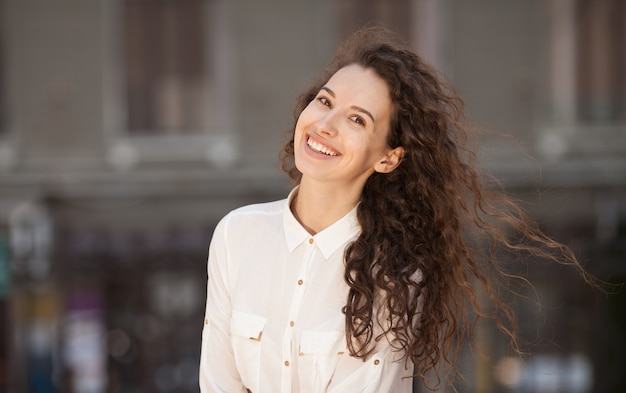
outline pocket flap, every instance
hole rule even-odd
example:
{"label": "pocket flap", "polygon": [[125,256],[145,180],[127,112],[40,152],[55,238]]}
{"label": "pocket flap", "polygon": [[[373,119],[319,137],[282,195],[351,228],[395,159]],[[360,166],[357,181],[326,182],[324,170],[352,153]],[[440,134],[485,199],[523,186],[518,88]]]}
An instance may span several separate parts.
{"label": "pocket flap", "polygon": [[333,352],[342,353],[345,349],[342,343],[345,335],[341,332],[325,332],[305,331],[301,334],[299,350],[300,355],[309,354],[329,354]]}
{"label": "pocket flap", "polygon": [[231,335],[252,339],[250,340],[261,341],[263,331],[267,319],[261,316],[249,313],[245,313],[237,311],[233,311],[231,322]]}

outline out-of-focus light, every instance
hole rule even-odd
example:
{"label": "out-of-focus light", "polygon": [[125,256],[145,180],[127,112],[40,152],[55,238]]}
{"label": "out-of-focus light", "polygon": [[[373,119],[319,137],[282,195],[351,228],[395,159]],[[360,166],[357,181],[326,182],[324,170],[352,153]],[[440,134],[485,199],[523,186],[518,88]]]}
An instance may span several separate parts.
{"label": "out-of-focus light", "polygon": [[564,156],[568,151],[568,145],[566,140],[560,135],[554,132],[549,132],[544,135],[539,139],[539,143],[538,148],[540,154],[546,159],[552,161],[558,160]]}
{"label": "out-of-focus light", "polygon": [[148,342],[156,339],[162,334],[163,328],[161,322],[154,316],[150,314],[145,314],[137,317],[135,320],[133,327],[133,331],[136,337],[143,341]]}
{"label": "out-of-focus light", "polygon": [[584,354],[577,354],[570,357],[566,365],[570,372],[566,374],[567,391],[574,393],[585,393],[591,391],[593,383],[593,368],[589,359]]}
{"label": "out-of-focus light", "polygon": [[125,355],[128,351],[130,347],[131,342],[129,337],[123,330],[117,329],[112,329],[107,333],[106,338],[106,344],[107,352],[113,357],[119,357]]}
{"label": "out-of-focus light", "polygon": [[219,168],[227,168],[231,166],[239,160],[239,152],[235,143],[231,140],[227,138],[221,138],[216,136],[208,146],[205,153],[205,157],[208,162]]}
{"label": "out-of-focus light", "polygon": [[524,375],[524,366],[522,362],[519,358],[511,357],[503,357],[498,363],[496,367],[496,377],[500,383],[510,388],[514,388],[520,385],[523,379]]}
{"label": "out-of-focus light", "polygon": [[511,357],[502,358],[496,365],[495,376],[498,382],[514,391],[550,393],[566,392],[571,393],[587,393],[591,391],[593,380],[593,369],[589,358],[583,354],[574,354],[567,356],[559,354],[542,354],[531,357],[526,362],[519,358]]}
{"label": "out-of-focus light", "polygon": [[175,370],[174,366],[167,363],[158,367],[154,375],[154,383],[157,389],[161,392],[167,392],[172,391],[176,387],[176,383]]}
{"label": "out-of-focus light", "polygon": [[532,382],[531,386],[538,392],[555,393],[559,392],[561,382],[560,358],[556,355],[536,356],[531,363],[530,368],[530,373]]}
{"label": "out-of-focus light", "polygon": [[118,143],[109,150],[107,156],[107,160],[110,165],[115,169],[119,171],[127,171],[133,168],[137,164],[138,160],[138,154],[135,148],[130,145],[126,143]]}
{"label": "out-of-focus light", "polygon": [[191,391],[197,386],[198,382],[197,361],[195,357],[188,357],[183,359],[176,365],[175,372],[176,377],[179,386],[184,387]]}

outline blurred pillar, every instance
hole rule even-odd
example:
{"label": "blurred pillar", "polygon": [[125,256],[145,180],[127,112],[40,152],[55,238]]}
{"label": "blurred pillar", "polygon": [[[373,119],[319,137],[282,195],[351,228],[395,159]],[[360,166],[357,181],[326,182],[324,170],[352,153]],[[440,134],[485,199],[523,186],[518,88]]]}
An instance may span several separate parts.
{"label": "blurred pillar", "polygon": [[441,70],[445,69],[444,48],[445,35],[444,26],[446,1],[438,0],[413,0],[412,11],[411,38],[418,54],[437,69]]}
{"label": "blurred pillar", "polygon": [[613,27],[611,22],[615,0],[594,0],[581,5],[579,27],[580,31],[581,51],[578,62],[581,66],[580,78],[582,105],[581,111],[585,116],[585,120],[590,120],[595,123],[606,123],[612,120],[614,113],[612,92],[615,79],[613,67],[616,45]]}
{"label": "blurred pillar", "polygon": [[558,125],[569,125],[576,122],[576,91],[577,87],[576,78],[576,29],[575,0],[547,0],[546,7],[548,11],[547,32],[546,38],[547,44],[548,77],[550,106],[552,114],[552,120]]}

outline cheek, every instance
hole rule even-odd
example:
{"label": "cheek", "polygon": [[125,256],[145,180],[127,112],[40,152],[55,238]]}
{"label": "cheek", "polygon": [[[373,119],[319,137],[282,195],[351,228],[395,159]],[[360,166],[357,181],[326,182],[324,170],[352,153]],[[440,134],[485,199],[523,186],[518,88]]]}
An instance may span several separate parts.
{"label": "cheek", "polygon": [[297,158],[299,149],[303,147],[305,133],[307,128],[308,124],[310,124],[307,118],[307,114],[303,111],[300,115],[296,121],[294,131],[294,154]]}
{"label": "cheek", "polygon": [[387,141],[383,141],[371,139],[362,142],[360,146],[361,150],[365,152],[364,157],[365,161],[372,163],[377,161],[386,154],[388,148],[386,142]]}
{"label": "cheek", "polygon": [[310,124],[311,120],[311,115],[309,110],[308,112],[306,108],[305,109],[305,110],[301,113],[296,122],[295,129],[295,138],[297,139],[303,134],[303,130]]}
{"label": "cheek", "polygon": [[390,149],[388,142],[389,132],[390,132],[388,128],[380,128],[376,130],[375,135],[376,136],[371,139],[370,144],[372,150],[385,152]]}
{"label": "cheek", "polygon": [[342,140],[342,144],[346,152],[352,152],[353,158],[363,161],[369,161],[376,153],[376,149],[371,145],[367,139],[357,133],[351,134],[346,132]]}

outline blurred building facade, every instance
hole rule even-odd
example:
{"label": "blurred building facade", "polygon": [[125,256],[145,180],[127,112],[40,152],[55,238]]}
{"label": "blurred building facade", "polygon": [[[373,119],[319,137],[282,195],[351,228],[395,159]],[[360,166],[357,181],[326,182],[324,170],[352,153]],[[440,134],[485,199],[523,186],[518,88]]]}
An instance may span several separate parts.
{"label": "blurred building facade", "polygon": [[[206,282],[206,255],[213,227],[228,210],[244,204],[284,198],[291,184],[278,168],[278,153],[285,131],[291,126],[294,98],[330,57],[338,43],[361,25],[374,21],[400,31],[419,53],[449,77],[465,100],[468,116],[483,128],[511,136],[485,135],[480,158],[552,236],[571,245],[591,272],[608,281],[621,282],[626,276],[626,5],[622,0],[370,0],[275,0],[264,2],[245,0],[0,0],[0,338],[0,392],[197,392],[197,367]],[[545,308],[538,310],[530,302],[517,305],[522,333],[533,343],[532,354],[524,364],[510,354],[501,338],[487,326],[477,332],[483,355],[467,353],[463,359],[468,392],[621,392],[625,390],[626,300],[623,294],[604,296],[586,288],[573,272],[561,267],[531,262],[525,267]]]}

